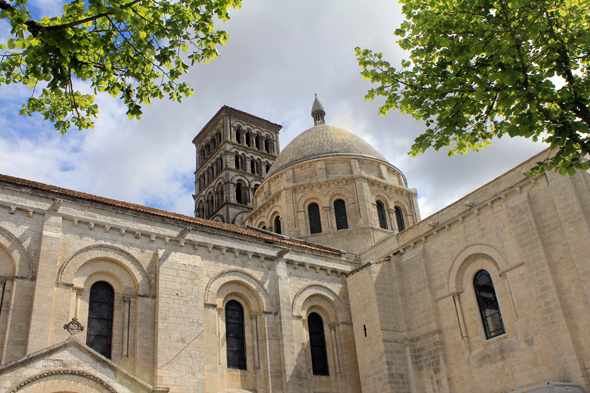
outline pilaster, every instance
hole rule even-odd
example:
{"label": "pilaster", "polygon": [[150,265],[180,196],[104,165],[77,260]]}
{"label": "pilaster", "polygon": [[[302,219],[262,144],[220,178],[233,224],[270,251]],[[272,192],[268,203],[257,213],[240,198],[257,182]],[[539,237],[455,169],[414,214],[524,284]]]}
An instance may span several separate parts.
{"label": "pilaster", "polygon": [[62,218],[49,213],[47,213],[44,218],[39,255],[39,266],[35,286],[35,291],[31,316],[27,353],[31,353],[46,348],[49,344],[49,338],[48,329],[52,324],[51,318],[54,304],[54,294],[60,249],[60,243],[62,231]]}

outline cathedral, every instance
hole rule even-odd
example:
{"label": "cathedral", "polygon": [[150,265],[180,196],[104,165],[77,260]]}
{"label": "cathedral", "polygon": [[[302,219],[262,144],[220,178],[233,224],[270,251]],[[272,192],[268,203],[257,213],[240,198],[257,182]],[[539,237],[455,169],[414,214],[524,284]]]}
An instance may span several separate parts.
{"label": "cathedral", "polygon": [[311,110],[312,124],[281,151],[279,140],[281,125],[224,105],[194,138],[196,161],[193,217],[0,174],[0,393],[80,392],[107,393],[155,392],[188,393],[246,392],[269,393],[465,393],[584,392],[590,390],[590,174],[580,171],[570,177],[551,172],[531,176],[531,168],[550,153],[542,152],[423,220],[418,209],[417,192],[402,172],[367,143],[349,131],[326,124],[324,108],[316,97]]}

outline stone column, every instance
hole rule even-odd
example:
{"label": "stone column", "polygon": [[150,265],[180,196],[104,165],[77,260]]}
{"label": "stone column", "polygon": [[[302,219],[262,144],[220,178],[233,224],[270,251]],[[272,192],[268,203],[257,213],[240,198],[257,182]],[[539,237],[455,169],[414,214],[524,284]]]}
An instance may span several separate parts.
{"label": "stone column", "polygon": [[329,323],[329,328],[331,335],[332,347],[333,351],[334,363],[336,374],[340,374],[339,356],[338,353],[338,344],[336,334],[336,329],[337,325],[333,323]]}
{"label": "stone column", "polygon": [[[62,229],[62,218],[51,214],[47,213],[44,218],[39,256],[39,267],[36,281],[29,333],[29,337],[27,353],[31,353],[46,348],[49,344],[49,336],[48,332],[52,327],[58,329],[51,322],[54,299],[55,282],[57,273],[57,269],[59,265],[60,245]],[[57,321],[56,324],[60,324],[60,328],[69,321]]]}
{"label": "stone column", "polygon": [[223,116],[223,125],[222,140],[231,140],[232,138],[231,131],[231,117],[227,114]]}
{"label": "stone column", "polygon": [[123,340],[122,357],[129,357],[129,342],[130,336],[129,338],[130,328],[130,308],[131,300],[129,296],[125,295],[123,297],[123,305],[124,305],[123,309],[124,313],[123,334]]}
{"label": "stone column", "polygon": [[227,200],[231,202],[236,202],[236,195],[235,191],[236,187],[236,184],[231,182],[228,182],[223,185],[226,187],[226,192],[225,192]]}
{"label": "stone column", "polygon": [[223,360],[221,352],[223,346],[222,343],[221,325],[222,319],[221,315],[223,311],[223,308],[218,306],[216,309],[217,313],[216,314],[216,320],[217,342],[218,364],[220,365],[224,362],[221,360]]}
{"label": "stone column", "polygon": [[399,230],[397,227],[397,222],[395,214],[395,210],[392,208],[388,208],[388,214],[391,225],[391,230],[395,231],[396,233],[400,231]]}
{"label": "stone column", "polygon": [[74,314],[74,318],[78,319],[79,318],[80,306],[81,299],[83,295],[84,291],[84,288],[76,287],[72,288],[76,293],[75,301]]}
{"label": "stone column", "polygon": [[329,206],[323,206],[323,210],[324,210],[327,223],[327,225],[326,229],[329,231],[333,229],[332,220],[331,210],[331,206],[327,205]]}
{"label": "stone column", "polygon": [[258,318],[259,312],[251,312],[250,315],[251,320],[253,329],[254,351],[254,361],[256,369],[260,369],[260,348],[259,339]]}
{"label": "stone column", "polygon": [[466,327],[463,316],[459,293],[456,293],[452,295],[455,307],[455,309],[457,314],[458,320],[461,336],[462,338],[466,338],[468,336],[467,333]]}
{"label": "stone column", "polygon": [[296,360],[296,355],[294,339],[292,311],[291,305],[292,301],[290,290],[290,284],[288,274],[288,268],[284,259],[278,258],[276,262],[277,287],[277,292],[279,295],[279,309],[282,351],[282,359],[284,374],[283,379],[286,392],[299,392],[304,390],[299,376],[300,374]]}

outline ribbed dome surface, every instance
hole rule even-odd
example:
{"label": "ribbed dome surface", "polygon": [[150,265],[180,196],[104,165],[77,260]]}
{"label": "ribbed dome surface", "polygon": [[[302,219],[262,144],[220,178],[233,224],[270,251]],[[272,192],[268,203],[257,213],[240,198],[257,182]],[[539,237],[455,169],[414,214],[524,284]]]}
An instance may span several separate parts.
{"label": "ribbed dome surface", "polygon": [[309,129],[298,136],[280,153],[271,168],[268,174],[270,175],[286,167],[299,162],[324,156],[337,155],[347,155],[371,157],[388,163],[386,159],[371,146],[360,138],[348,131],[337,127],[322,124]]}

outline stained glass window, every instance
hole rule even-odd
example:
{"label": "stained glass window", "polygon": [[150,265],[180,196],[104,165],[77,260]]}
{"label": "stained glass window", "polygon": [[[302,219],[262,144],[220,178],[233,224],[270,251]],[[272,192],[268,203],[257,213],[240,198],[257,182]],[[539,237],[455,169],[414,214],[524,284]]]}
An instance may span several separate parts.
{"label": "stained glass window", "polygon": [[227,358],[227,367],[229,368],[246,370],[245,342],[244,323],[244,311],[242,305],[233,299],[226,304],[225,309],[226,336]]}
{"label": "stained glass window", "polygon": [[500,335],[505,334],[505,330],[499,306],[490,274],[486,270],[481,270],[476,275],[474,279],[474,287],[487,340]]}
{"label": "stained glass window", "polygon": [[382,202],[381,201],[377,201],[376,203],[379,222],[380,228],[384,229],[388,229],[386,215],[384,206]]}
{"label": "stained glass window", "polygon": [[397,205],[394,209],[399,232],[405,230],[405,225],[403,215],[403,213],[400,207],[398,206]]}
{"label": "stained glass window", "polygon": [[308,317],[308,323],[310,342],[310,346],[312,362],[313,375],[320,375],[325,376],[329,375],[328,363],[324,327],[322,317],[316,313],[311,313]]}
{"label": "stained glass window", "polygon": [[346,229],[348,228],[347,216],[345,202],[341,199],[339,199],[334,202],[334,208],[336,223],[337,230]]}
{"label": "stained glass window", "polygon": [[321,220],[320,215],[319,205],[316,203],[311,203],[308,207],[308,212],[310,227],[310,233],[313,234],[322,232]]}
{"label": "stained glass window", "polygon": [[107,358],[111,358],[112,329],[113,321],[114,299],[114,290],[108,283],[100,281],[93,284],[90,290],[89,300],[87,337],[86,344]]}

